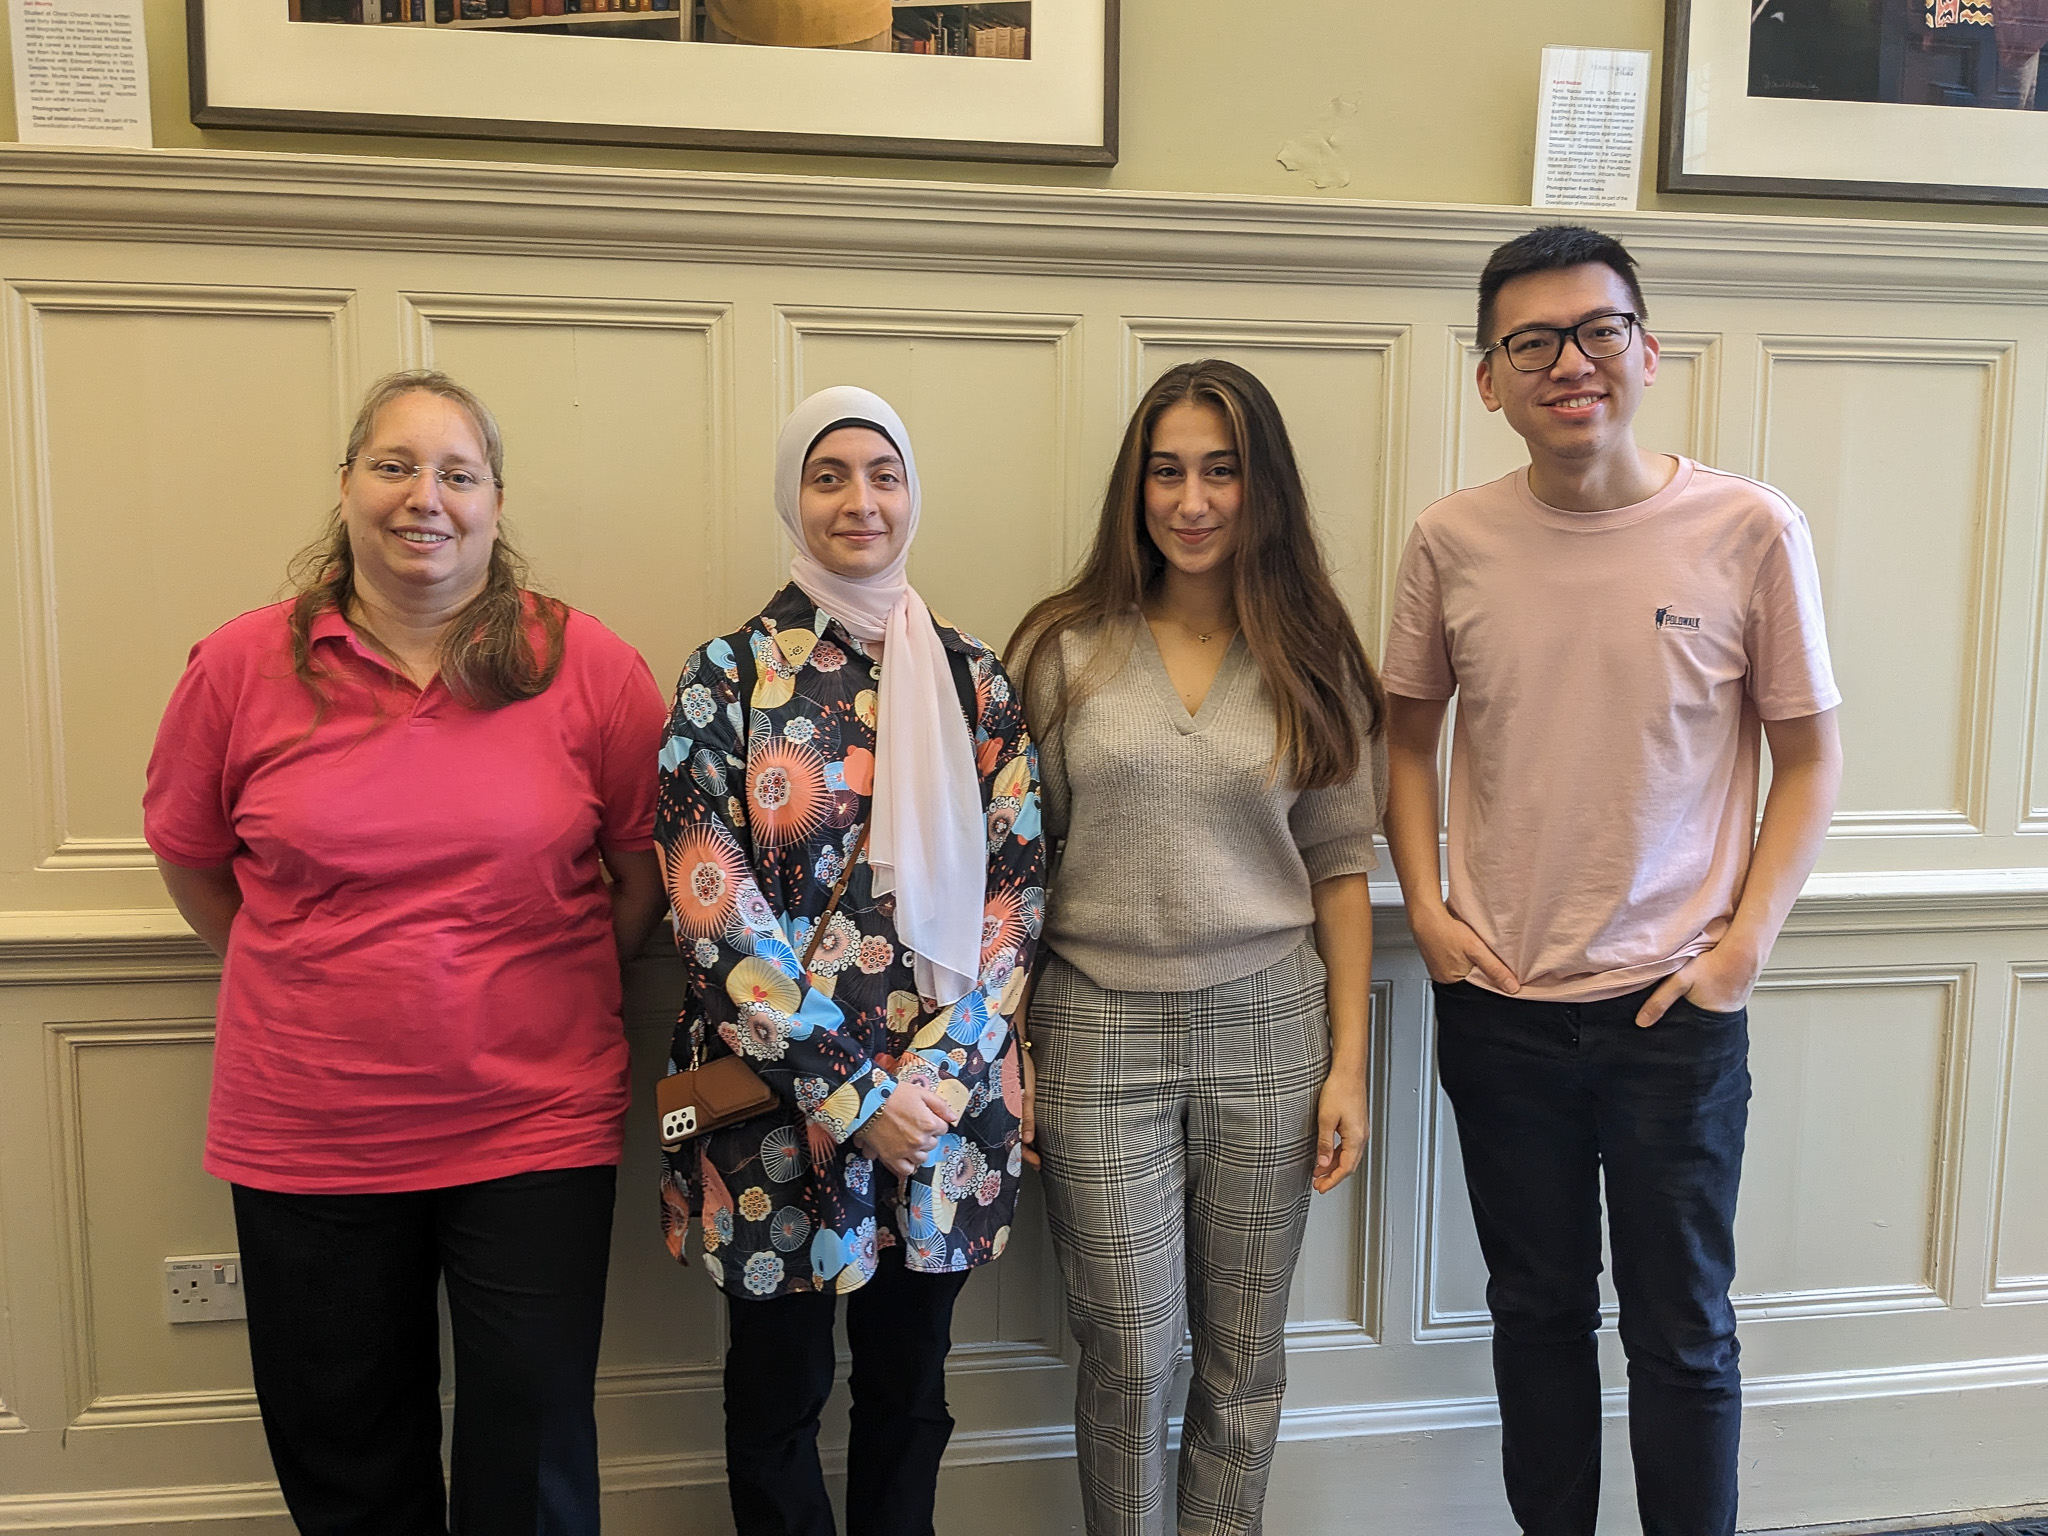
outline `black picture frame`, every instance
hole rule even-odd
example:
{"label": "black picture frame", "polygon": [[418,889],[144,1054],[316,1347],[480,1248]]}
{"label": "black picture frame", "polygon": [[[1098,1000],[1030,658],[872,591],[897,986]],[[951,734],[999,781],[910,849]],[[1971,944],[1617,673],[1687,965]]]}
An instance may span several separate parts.
{"label": "black picture frame", "polygon": [[[1769,123],[1769,133],[1749,132],[1746,148],[1702,153],[1699,98],[1714,66],[1729,74],[1729,12],[1755,13],[1754,0],[1667,0],[1658,185],[1663,192],[1981,204],[2048,205],[2048,111],[2009,112],[1981,107],[1828,100],[1803,101],[1715,92],[1712,110],[1739,127],[1746,113]],[[1934,173],[1898,163],[1926,139],[1927,113],[1942,113],[1943,138],[1954,143],[1956,160],[1967,161],[1976,143],[1980,158],[2029,165],[2038,185],[1986,183],[1951,169]],[[1835,168],[1850,174],[1815,174],[1810,163],[1816,145],[1825,146]],[[2048,93],[2048,58],[2039,85]],[[2039,154],[2025,153],[2038,138]]]}

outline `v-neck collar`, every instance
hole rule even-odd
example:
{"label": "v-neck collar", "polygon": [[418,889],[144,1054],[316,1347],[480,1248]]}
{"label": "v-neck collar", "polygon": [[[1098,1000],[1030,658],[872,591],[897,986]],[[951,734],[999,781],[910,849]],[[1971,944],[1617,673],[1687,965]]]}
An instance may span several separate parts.
{"label": "v-neck collar", "polygon": [[1242,673],[1241,658],[1244,653],[1241,631],[1233,633],[1199,708],[1191,714],[1176,689],[1155,636],[1145,615],[1140,612],[1133,616],[1142,633],[1143,662],[1170,723],[1183,735],[1200,733],[1224,705]]}

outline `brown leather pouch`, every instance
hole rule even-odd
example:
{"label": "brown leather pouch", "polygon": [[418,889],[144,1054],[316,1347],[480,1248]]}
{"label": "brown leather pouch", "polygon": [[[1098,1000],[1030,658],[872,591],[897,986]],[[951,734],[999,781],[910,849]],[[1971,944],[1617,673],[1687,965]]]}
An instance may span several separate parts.
{"label": "brown leather pouch", "polygon": [[[758,1116],[777,1105],[779,1097],[742,1056],[726,1056],[662,1078],[656,1087],[661,1143],[665,1150],[674,1151],[687,1139]],[[864,825],[836,882],[827,907],[819,919],[801,962],[808,969],[838,905],[866,842],[868,828]]]}
{"label": "brown leather pouch", "polygon": [[657,1083],[657,1100],[662,1146],[673,1151],[685,1140],[760,1115],[777,1104],[778,1096],[742,1056],[725,1056],[694,1070],[675,1073]]}

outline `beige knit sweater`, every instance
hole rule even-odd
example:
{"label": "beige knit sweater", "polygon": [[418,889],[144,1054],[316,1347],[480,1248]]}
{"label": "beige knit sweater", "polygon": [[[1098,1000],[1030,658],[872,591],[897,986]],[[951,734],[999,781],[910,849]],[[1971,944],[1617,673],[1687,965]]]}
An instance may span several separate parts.
{"label": "beige knit sweater", "polygon": [[[1241,636],[1233,639],[1200,711],[1188,716],[1147,626],[1135,614],[1105,640],[1104,664],[1116,672],[1081,699],[1052,738],[1040,741],[1046,832],[1067,842],[1049,897],[1045,940],[1054,951],[1104,989],[1152,992],[1193,991],[1253,974],[1292,952],[1313,927],[1312,883],[1376,867],[1373,839],[1385,803],[1385,745],[1376,741],[1351,783],[1304,793],[1266,781],[1276,731],[1270,696]],[[1028,714],[1037,734],[1066,680],[1081,676],[1094,648],[1093,635],[1067,634],[1057,666]]]}

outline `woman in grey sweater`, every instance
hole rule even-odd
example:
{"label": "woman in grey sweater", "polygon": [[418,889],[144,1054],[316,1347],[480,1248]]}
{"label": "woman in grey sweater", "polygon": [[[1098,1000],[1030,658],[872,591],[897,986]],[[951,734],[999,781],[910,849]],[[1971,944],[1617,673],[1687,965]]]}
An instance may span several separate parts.
{"label": "woman in grey sweater", "polygon": [[1193,1322],[1194,1374],[1186,1407],[1176,1495],[1180,1536],[1258,1532],[1285,1384],[1284,1314],[1312,1187],[1327,1192],[1357,1168],[1365,1143],[1371,935],[1367,878],[1384,790],[1381,686],[1323,565],[1294,453],[1271,394],[1244,368],[1214,359],[1170,369],[1141,400],[1121,444],[1090,558],[1075,581],[1028,613],[1009,648],[1041,755],[1047,834],[1066,841],[1045,919],[1046,966],[1017,1028],[1031,1047],[1023,1135],[1042,1157],[1050,1221],[1082,1362],[1075,1412],[1089,1536],[1159,1536],[1167,1398],[1185,1322]]}

